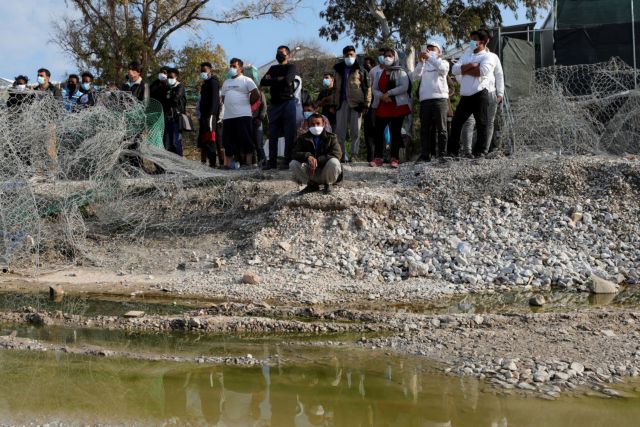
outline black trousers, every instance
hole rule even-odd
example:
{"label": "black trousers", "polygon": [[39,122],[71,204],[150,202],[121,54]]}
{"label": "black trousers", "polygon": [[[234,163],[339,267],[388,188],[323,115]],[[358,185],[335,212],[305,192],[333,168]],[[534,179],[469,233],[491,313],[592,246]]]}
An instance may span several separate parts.
{"label": "black trousers", "polygon": [[383,158],[385,144],[384,131],[388,124],[390,128],[391,146],[390,158],[398,159],[400,150],[402,143],[402,126],[405,116],[400,117],[389,118],[385,117],[375,117],[375,147],[374,158]]}
{"label": "black trousers", "polygon": [[447,142],[447,125],[448,99],[444,98],[442,99],[429,99],[420,102],[421,138],[421,155],[430,159],[432,155],[439,156],[444,155]]}
{"label": "black trousers", "polygon": [[448,143],[447,151],[449,155],[456,156],[459,154],[461,131],[465,122],[466,122],[472,114],[476,120],[477,138],[478,143],[474,148],[474,154],[477,154],[486,152],[486,126],[487,108],[489,100],[489,95],[486,89],[470,96],[462,96],[455,112],[452,123],[451,132]]}
{"label": "black trousers", "polygon": [[220,135],[216,132],[216,141],[207,141],[205,137],[207,134],[211,132],[211,124],[213,124],[213,131],[216,130],[217,119],[216,115],[206,119],[202,118],[199,121],[199,131],[197,144],[201,151],[201,160],[203,164],[206,159],[211,167],[216,167],[216,160],[218,149],[218,144],[220,144]]}

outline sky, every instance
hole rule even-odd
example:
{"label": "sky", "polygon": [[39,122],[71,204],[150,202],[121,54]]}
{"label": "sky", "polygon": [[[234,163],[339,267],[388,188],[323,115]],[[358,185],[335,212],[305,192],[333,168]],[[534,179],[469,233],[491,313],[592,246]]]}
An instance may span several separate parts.
{"label": "sky", "polygon": [[[52,40],[54,22],[78,16],[78,12],[63,0],[1,0],[0,5],[0,52],[2,56],[0,63],[0,77],[12,79],[19,74],[25,74],[34,80],[37,68],[44,67],[51,70],[53,80],[60,80],[70,73],[77,72],[74,62]],[[257,21],[245,21],[232,25],[203,24],[197,31],[183,31],[176,33],[171,42],[172,48],[180,48],[186,41],[208,39],[213,43],[222,45],[229,57],[240,57],[247,63],[261,65],[268,62],[274,57],[276,46],[295,40],[315,40],[328,52],[339,54],[344,46],[352,42],[346,38],[334,43],[318,38],[318,30],[325,22],[318,16],[325,2],[321,0],[303,0],[302,5],[290,18],[282,21],[271,19],[264,19]],[[517,19],[510,11],[504,14],[505,25],[526,21],[524,10],[519,10]],[[212,0],[215,7],[228,7],[233,6],[234,0]],[[539,22],[546,17],[541,16]]]}

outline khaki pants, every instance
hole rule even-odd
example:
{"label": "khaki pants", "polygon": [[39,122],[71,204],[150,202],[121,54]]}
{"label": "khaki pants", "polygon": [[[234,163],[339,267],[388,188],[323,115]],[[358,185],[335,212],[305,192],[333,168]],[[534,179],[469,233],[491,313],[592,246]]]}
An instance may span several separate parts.
{"label": "khaki pants", "polygon": [[342,168],[339,160],[335,158],[331,158],[325,165],[323,168],[318,168],[312,177],[309,176],[308,171],[308,163],[301,163],[295,160],[291,161],[289,166],[293,176],[294,181],[300,184],[306,184],[311,183],[319,185],[335,184],[342,171]]}
{"label": "khaki pants", "polygon": [[349,132],[351,140],[351,157],[357,157],[359,151],[360,131],[362,120],[362,114],[349,107],[347,99],[345,100],[340,108],[337,112],[336,121],[336,132],[340,146],[341,146],[343,158],[347,160],[346,143],[347,131],[349,128]]}

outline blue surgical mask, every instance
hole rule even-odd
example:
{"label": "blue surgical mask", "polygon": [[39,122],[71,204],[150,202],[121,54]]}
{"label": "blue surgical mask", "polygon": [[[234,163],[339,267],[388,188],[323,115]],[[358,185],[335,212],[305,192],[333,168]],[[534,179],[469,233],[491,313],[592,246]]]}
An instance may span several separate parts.
{"label": "blue surgical mask", "polygon": [[238,72],[237,68],[229,68],[228,75],[232,78],[237,76]]}
{"label": "blue surgical mask", "polygon": [[309,119],[309,117],[315,113],[311,112],[305,111],[304,110],[303,115],[305,119]]}
{"label": "blue surgical mask", "polygon": [[378,63],[380,64],[384,64],[384,55],[380,55],[379,57],[378,55]]}
{"label": "blue surgical mask", "polygon": [[327,78],[328,79],[323,79],[323,87],[328,88],[330,86],[331,82],[331,80]]}
{"label": "blue surgical mask", "polygon": [[81,86],[82,89],[86,91],[90,90],[91,86],[91,84],[89,83],[82,83]]}
{"label": "blue surgical mask", "polygon": [[200,77],[203,81],[208,79],[209,78],[209,74],[205,72],[201,72],[200,75]]}
{"label": "blue surgical mask", "polygon": [[38,84],[42,85],[45,84],[45,77],[41,76],[38,76],[37,78]]}
{"label": "blue surgical mask", "polygon": [[158,80],[161,81],[166,81],[167,79],[167,74],[163,73],[159,73],[158,76]]}
{"label": "blue surgical mask", "polygon": [[344,61],[347,66],[351,66],[354,65],[355,61],[355,58],[353,57],[346,57],[345,56]]}
{"label": "blue surgical mask", "polygon": [[471,40],[469,43],[469,47],[472,51],[473,50],[477,49],[478,45],[476,40]]}

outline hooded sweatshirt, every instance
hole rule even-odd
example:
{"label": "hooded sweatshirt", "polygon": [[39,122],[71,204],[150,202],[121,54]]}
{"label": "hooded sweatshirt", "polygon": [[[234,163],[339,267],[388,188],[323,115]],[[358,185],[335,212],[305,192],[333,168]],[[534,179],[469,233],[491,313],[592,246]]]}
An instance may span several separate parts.
{"label": "hooded sweatshirt", "polygon": [[412,74],[412,78],[414,82],[420,82],[419,97],[420,101],[432,99],[449,99],[449,89],[447,81],[447,77],[449,70],[449,63],[438,55],[432,53],[425,62],[420,61],[416,68]]}

